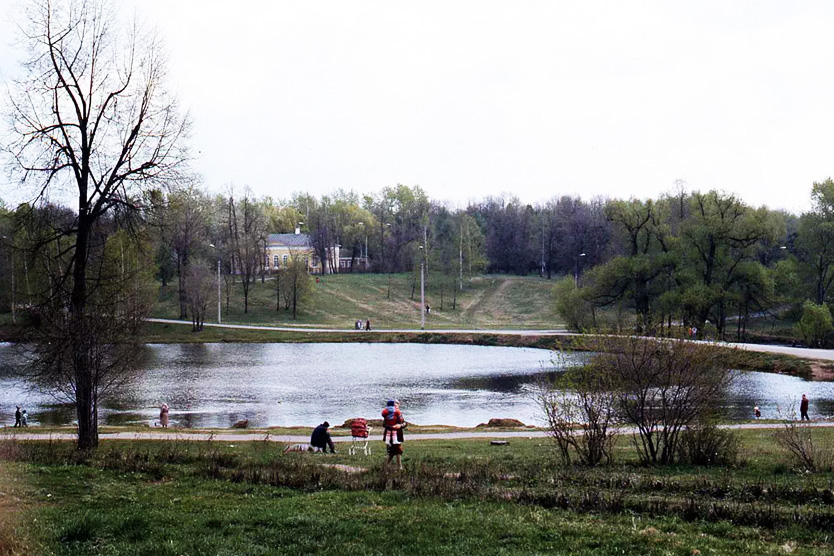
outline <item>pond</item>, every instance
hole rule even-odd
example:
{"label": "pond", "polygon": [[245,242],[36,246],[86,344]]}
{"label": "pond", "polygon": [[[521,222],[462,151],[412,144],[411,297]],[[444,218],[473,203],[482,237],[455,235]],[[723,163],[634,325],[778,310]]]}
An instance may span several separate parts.
{"label": "pond", "polygon": [[[301,425],[312,426],[328,419],[333,425],[354,417],[378,418],[387,398],[399,398],[407,420],[421,425],[442,424],[471,427],[495,417],[514,418],[533,425],[541,424],[534,396],[535,382],[544,374],[557,372],[579,360],[577,355],[567,353],[555,360],[551,351],[529,348],[410,344],[183,344],[146,346],[139,370],[131,382],[102,403],[101,422],[113,425],[135,423],[155,424],[160,403],[169,403],[173,425],[189,427],[228,427],[240,419],[248,419],[253,427]],[[750,419],[753,405],[759,405],[764,417],[777,417],[777,406],[785,407],[805,393],[811,398],[811,416],[824,417],[834,415],[834,383],[808,382],[798,378],[755,372],[738,373],[723,402],[731,418]],[[73,406],[29,387],[19,374],[20,359],[14,346],[0,344],[0,392],[2,396],[1,421],[12,423],[15,404],[27,408],[32,424],[70,424],[74,419]]]}

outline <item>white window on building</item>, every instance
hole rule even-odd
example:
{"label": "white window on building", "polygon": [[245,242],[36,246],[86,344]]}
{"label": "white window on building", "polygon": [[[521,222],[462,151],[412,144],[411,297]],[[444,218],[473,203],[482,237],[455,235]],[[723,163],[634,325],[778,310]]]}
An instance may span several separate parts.
{"label": "white window on building", "polygon": [[284,254],[286,255],[283,255],[283,264],[285,267],[288,263],[288,255]]}
{"label": "white window on building", "polygon": [[273,258],[273,265],[276,269],[279,265],[279,257],[278,255],[274,255]]}

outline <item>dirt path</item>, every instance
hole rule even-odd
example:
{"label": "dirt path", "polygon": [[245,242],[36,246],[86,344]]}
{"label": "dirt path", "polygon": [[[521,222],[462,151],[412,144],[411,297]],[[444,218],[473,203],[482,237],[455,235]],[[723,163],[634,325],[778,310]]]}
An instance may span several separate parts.
{"label": "dirt path", "polygon": [[497,296],[503,295],[509,283],[508,281],[502,281],[502,282],[497,289],[482,290],[482,292],[474,302],[470,302],[468,307],[464,310],[464,320],[472,320],[475,313],[478,312],[481,306],[492,299]]}

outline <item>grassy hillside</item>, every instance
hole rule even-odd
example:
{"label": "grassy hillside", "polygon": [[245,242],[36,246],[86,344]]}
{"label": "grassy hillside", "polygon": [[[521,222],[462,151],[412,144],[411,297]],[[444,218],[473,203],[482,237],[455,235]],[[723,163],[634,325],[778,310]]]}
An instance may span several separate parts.
{"label": "grassy hillside", "polygon": [[[36,555],[148,554],[163,555],[197,554],[458,555],[523,555],[538,554],[605,555],[832,555],[832,496],[830,472],[805,473],[773,440],[773,431],[740,431],[740,458],[735,465],[704,467],[680,464],[660,467],[640,465],[630,437],[619,438],[613,464],[597,468],[559,465],[557,453],[546,439],[511,439],[508,446],[491,446],[487,440],[406,440],[403,473],[385,467],[381,442],[376,438],[372,457],[283,452],[280,445],[268,442],[104,441],[98,452],[80,453],[70,442],[28,443],[9,441],[0,444],[0,507],[15,508],[0,517],[0,553]],[[813,432],[820,445],[832,440],[832,430],[818,429]]]}
{"label": "grassy hillside", "polygon": [[[367,274],[340,274],[320,277],[311,299],[300,308],[297,321],[293,321],[291,311],[285,310],[282,299],[280,311],[276,311],[275,280],[258,281],[250,290],[249,314],[244,314],[243,292],[239,283],[233,288],[228,309],[224,297],[222,314],[224,323],[259,324],[295,324],[347,328],[358,319],[370,319],[375,328],[420,328],[419,303],[420,299],[419,278],[410,273],[389,275]],[[441,294],[438,277],[429,276],[426,295],[431,311],[426,320],[427,328],[443,329],[456,328],[560,328],[562,324],[553,309],[552,282],[536,277],[486,276],[472,280],[458,296],[456,306],[452,309],[452,293],[447,289]],[[153,316],[163,318],[177,318],[179,314],[175,284],[161,290],[160,297]],[[212,300],[208,315],[210,323],[216,321],[216,301]]]}

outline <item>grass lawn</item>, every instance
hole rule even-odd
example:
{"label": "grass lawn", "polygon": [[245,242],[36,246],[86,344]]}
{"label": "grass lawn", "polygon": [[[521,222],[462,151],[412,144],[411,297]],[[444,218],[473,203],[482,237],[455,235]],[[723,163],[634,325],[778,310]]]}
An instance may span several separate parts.
{"label": "grass lawn", "polygon": [[[767,430],[742,432],[744,461],[733,467],[704,468],[689,466],[649,467],[638,465],[628,439],[619,442],[615,464],[597,469],[556,466],[553,449],[545,439],[512,439],[509,446],[492,446],[483,440],[425,441],[406,443],[405,472],[385,469],[380,451],[372,457],[297,453],[284,455],[275,443],[198,443],[149,441],[105,442],[93,456],[79,457],[68,443],[1,443],[0,477],[14,478],[28,501],[16,525],[27,555],[48,554],[421,554],[830,554],[834,548],[834,498],[831,473],[796,473]],[[349,473],[331,467],[331,463],[361,466],[365,472]],[[831,441],[834,431],[817,431]],[[24,553],[10,544],[8,554]]]}
{"label": "grass lawn", "polygon": [[[285,309],[282,301],[280,310],[276,311],[275,281],[269,279],[263,284],[259,281],[250,288],[249,313],[244,315],[243,293],[239,283],[233,288],[228,309],[223,299],[222,316],[226,323],[275,325],[288,324],[350,328],[357,319],[370,320],[375,328],[420,328],[420,299],[419,278],[414,282],[415,274],[400,274],[343,274],[320,276],[312,297],[298,312],[298,319],[293,321],[291,311]],[[524,329],[545,328],[560,328],[562,323],[553,310],[552,281],[536,277],[494,276],[489,275],[473,279],[458,296],[456,307],[452,310],[452,292],[444,290],[442,305],[438,281],[432,274],[427,280],[426,298],[432,310],[427,317],[427,328],[482,328],[487,329],[516,328]],[[163,318],[179,318],[176,283],[162,289],[153,316]],[[208,315],[210,322],[216,322],[216,305],[210,305]]]}

